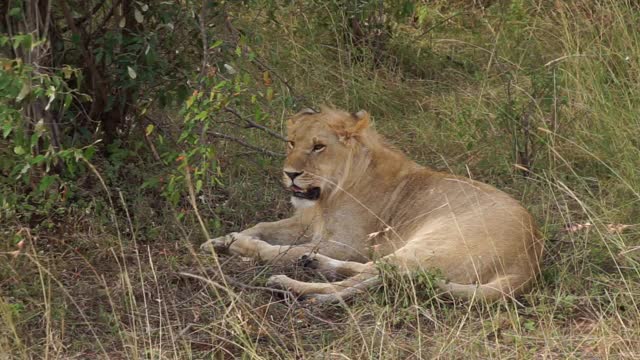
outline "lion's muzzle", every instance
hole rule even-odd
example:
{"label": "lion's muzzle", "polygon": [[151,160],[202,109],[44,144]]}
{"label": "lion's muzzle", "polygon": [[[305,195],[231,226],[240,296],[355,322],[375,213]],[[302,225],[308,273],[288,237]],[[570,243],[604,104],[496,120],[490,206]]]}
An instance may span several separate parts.
{"label": "lion's muzzle", "polygon": [[302,189],[294,185],[294,186],[291,187],[292,195],[294,197],[302,199],[310,200],[314,201],[319,199],[321,191],[320,187],[314,187],[307,189]]}

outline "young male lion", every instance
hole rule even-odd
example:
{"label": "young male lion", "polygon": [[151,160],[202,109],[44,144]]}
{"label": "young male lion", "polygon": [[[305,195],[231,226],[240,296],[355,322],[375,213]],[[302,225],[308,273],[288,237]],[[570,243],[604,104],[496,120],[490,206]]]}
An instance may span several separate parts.
{"label": "young male lion", "polygon": [[458,176],[432,171],[406,158],[404,154],[388,145],[369,125],[369,115],[364,111],[353,114],[323,106],[320,112],[305,109],[288,121],[288,151],[283,171],[284,184],[292,193],[291,201],[297,211],[291,218],[269,223],[260,223],[249,229],[207,241],[200,247],[204,250],[225,251],[270,262],[300,263],[318,270],[329,278],[342,277],[342,281],[323,283],[300,282],[283,275],[272,276],[268,283],[320,301],[333,301],[346,298],[380,281],[376,260],[393,265],[407,273],[423,269],[438,269],[445,279],[438,285],[453,296],[491,300],[517,295],[529,287],[538,273],[543,244],[531,216],[515,199],[489,185]]}

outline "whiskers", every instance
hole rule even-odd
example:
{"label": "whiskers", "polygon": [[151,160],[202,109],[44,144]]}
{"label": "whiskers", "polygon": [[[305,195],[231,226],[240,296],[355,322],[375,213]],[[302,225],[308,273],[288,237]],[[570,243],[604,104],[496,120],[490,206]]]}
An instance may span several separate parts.
{"label": "whiskers", "polygon": [[306,173],[297,177],[293,181],[285,175],[283,176],[282,181],[285,187],[290,188],[288,187],[294,186],[298,187],[302,189],[306,189],[314,187],[318,187],[316,179],[314,175],[304,172]]}

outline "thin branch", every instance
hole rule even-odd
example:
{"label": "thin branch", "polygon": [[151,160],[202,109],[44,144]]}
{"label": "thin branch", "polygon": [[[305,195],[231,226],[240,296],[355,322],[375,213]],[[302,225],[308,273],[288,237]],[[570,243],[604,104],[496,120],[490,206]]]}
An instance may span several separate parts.
{"label": "thin branch", "polygon": [[[297,93],[290,84],[287,79],[281,76],[268,65],[256,57],[250,60],[250,61],[258,67],[262,71],[268,71],[274,75],[280,82],[284,84],[293,98],[300,102],[307,107],[312,107],[308,104],[308,99],[303,95],[297,95]],[[238,46],[238,39],[241,32],[237,29],[235,27],[231,21],[231,17],[225,14],[225,25],[231,34],[233,38],[233,42]]]}
{"label": "thin branch", "polygon": [[162,162],[162,160],[157,151],[154,144],[148,136],[145,129],[141,127],[141,131],[146,142],[152,153],[154,159],[158,162]]}
{"label": "thin branch", "polygon": [[202,46],[203,51],[202,58],[202,66],[200,74],[202,80],[207,72],[208,62],[208,45],[206,27],[207,5],[207,0],[202,0],[202,6],[200,14],[200,27]]}
{"label": "thin branch", "polygon": [[188,165],[185,169],[185,178],[188,190],[190,202],[200,225],[201,225],[201,229],[206,240],[211,238],[206,226],[199,212],[196,199],[196,194],[191,177]]}
{"label": "thin branch", "polygon": [[[282,294],[286,296],[291,296],[291,293],[287,291],[273,288],[253,286],[247,285],[236,280],[228,276],[223,274],[223,277],[226,283],[245,289],[265,291],[273,293],[278,293]],[[228,286],[223,286],[212,280],[208,278],[198,275],[185,272],[178,273],[183,276],[199,280],[210,285],[215,288],[226,292],[233,295],[237,295],[232,293]]]}
{"label": "thin branch", "polygon": [[[102,1],[98,3],[87,13],[83,16],[79,18],[74,21],[74,25],[77,27],[82,27],[87,20],[93,18],[97,13],[104,5],[106,2],[106,0],[102,0]],[[71,29],[71,26],[65,26],[60,29],[61,34]]]}
{"label": "thin branch", "polygon": [[227,283],[231,284],[231,285],[239,287],[243,289],[250,290],[263,291],[273,293],[278,293],[287,296],[293,296],[291,292],[279,289],[267,287],[255,286],[245,284],[227,275],[223,275]]}
{"label": "thin branch", "polygon": [[422,37],[426,35],[436,28],[442,25],[453,18],[466,13],[467,12],[458,12],[442,20],[430,27],[424,31],[417,37]]}
{"label": "thin branch", "polygon": [[61,146],[59,132],[59,128],[56,120],[49,111],[45,110],[45,107],[41,98],[32,104],[33,108],[33,121],[37,122],[41,119],[43,119],[45,123],[49,128],[49,132],[51,144],[56,151],[61,150]]}
{"label": "thin branch", "polygon": [[48,0],[47,3],[47,10],[44,25],[42,37],[44,39],[48,39],[48,35],[51,24],[51,20],[52,16],[51,12],[52,6],[52,1],[54,0]]}
{"label": "thin branch", "polygon": [[281,135],[273,130],[262,125],[256,123],[240,114],[234,109],[225,106],[224,110],[232,114],[242,121],[246,123],[246,128],[256,128],[261,130],[267,133],[273,137],[283,141],[287,141],[286,138]]}
{"label": "thin branch", "polygon": [[94,17],[96,14],[103,6],[106,2],[106,0],[103,0],[98,3],[85,15],[75,21],[75,26],[80,26],[87,20]]}
{"label": "thin branch", "polygon": [[96,93],[95,99],[92,104],[92,108],[90,112],[91,117],[95,116],[95,112],[101,110],[101,108],[106,101],[107,93],[102,76],[97,68],[93,54],[85,47],[88,43],[86,33],[83,28],[82,31],[76,26],[70,11],[66,2],[66,0],[57,0],[60,6],[67,22],[73,34],[79,36],[81,40],[80,50],[85,62],[85,66],[88,67],[93,89]]}
{"label": "thin branch", "polygon": [[292,87],[287,80],[282,77],[270,67],[268,65],[261,61],[256,57],[251,61],[257,64],[262,70],[263,71],[269,71],[285,85],[293,96],[297,98],[296,93]]}
{"label": "thin branch", "polygon": [[[114,15],[115,11],[120,5],[121,0],[113,0],[112,5],[107,13],[102,20],[102,21],[95,29],[90,35],[89,38],[96,38],[101,36],[108,30],[106,26],[109,21],[112,17]],[[120,21],[116,21],[117,24]]]}
{"label": "thin branch", "polygon": [[316,320],[326,324],[328,325],[335,326],[343,325],[346,323],[338,323],[325,319],[322,318],[316,315],[306,307],[298,307],[309,316]]}
{"label": "thin branch", "polygon": [[219,133],[215,132],[207,132],[207,134],[211,135],[218,138],[221,138],[235,142],[243,146],[260,152],[270,156],[277,157],[284,157],[285,155],[281,153],[274,152],[266,149],[264,149],[248,143],[243,140],[224,134]]}

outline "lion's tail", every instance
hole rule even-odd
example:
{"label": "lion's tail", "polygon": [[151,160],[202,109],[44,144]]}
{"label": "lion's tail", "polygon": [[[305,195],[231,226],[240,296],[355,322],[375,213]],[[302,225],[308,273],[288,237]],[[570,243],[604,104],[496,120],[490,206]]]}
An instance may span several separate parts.
{"label": "lion's tail", "polygon": [[531,279],[524,279],[520,276],[509,275],[497,278],[489,283],[481,284],[471,284],[467,285],[450,282],[442,282],[438,284],[441,289],[449,293],[456,298],[460,298],[469,300],[474,299],[482,300],[491,302],[501,299],[513,299],[514,296],[525,290]]}

